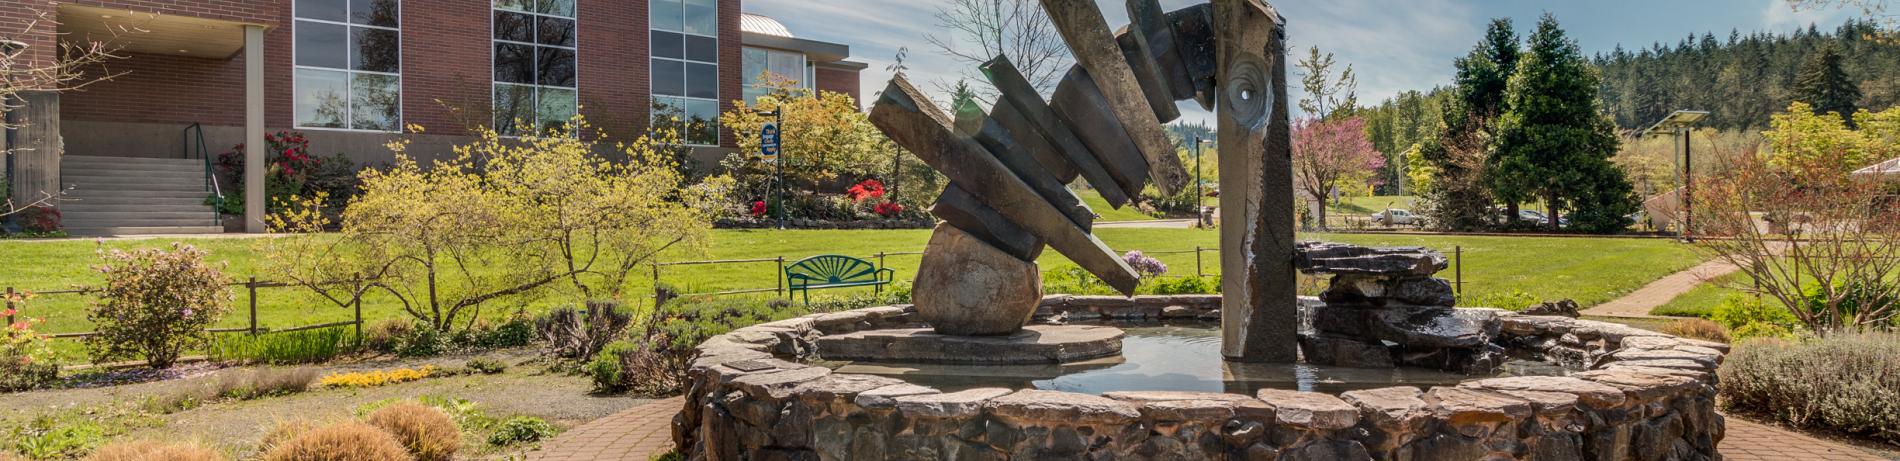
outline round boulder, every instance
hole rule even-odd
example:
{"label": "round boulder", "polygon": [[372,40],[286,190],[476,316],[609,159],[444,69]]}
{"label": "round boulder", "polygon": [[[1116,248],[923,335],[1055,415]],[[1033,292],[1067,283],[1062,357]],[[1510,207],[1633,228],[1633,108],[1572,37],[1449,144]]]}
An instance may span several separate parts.
{"label": "round boulder", "polygon": [[1015,333],[1030,321],[1042,297],[1039,268],[1034,262],[1020,260],[952,226],[941,224],[936,227],[924,253],[912,290],[912,298],[919,315],[940,334],[971,336],[1004,335]]}

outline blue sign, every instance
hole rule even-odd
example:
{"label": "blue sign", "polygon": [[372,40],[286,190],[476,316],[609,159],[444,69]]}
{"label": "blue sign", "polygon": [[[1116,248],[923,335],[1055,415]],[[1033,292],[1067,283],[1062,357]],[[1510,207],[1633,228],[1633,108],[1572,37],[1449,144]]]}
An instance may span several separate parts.
{"label": "blue sign", "polygon": [[761,129],[760,134],[760,156],[767,161],[775,161],[779,154],[780,146],[780,132],[776,123],[772,122],[766,122]]}

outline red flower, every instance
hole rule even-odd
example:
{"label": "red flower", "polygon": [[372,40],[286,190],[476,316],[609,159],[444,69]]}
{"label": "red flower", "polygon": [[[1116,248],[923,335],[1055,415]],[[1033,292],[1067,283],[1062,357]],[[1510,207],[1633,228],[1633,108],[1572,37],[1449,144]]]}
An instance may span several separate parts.
{"label": "red flower", "polygon": [[904,207],[900,204],[893,202],[883,202],[885,203],[880,203],[874,207],[874,212],[887,218],[894,217],[904,211]]}
{"label": "red flower", "polygon": [[756,201],[751,204],[750,215],[755,218],[761,217],[765,215],[768,207],[765,201]]}
{"label": "red flower", "polygon": [[884,186],[878,181],[874,179],[867,179],[862,182],[853,186],[847,191],[847,195],[855,201],[860,202],[869,199],[881,198],[885,192]]}

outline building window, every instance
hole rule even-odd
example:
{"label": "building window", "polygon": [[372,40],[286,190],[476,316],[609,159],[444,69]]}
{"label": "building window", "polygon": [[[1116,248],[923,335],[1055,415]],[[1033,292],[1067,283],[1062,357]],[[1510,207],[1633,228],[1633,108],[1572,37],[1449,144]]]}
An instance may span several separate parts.
{"label": "building window", "polygon": [[743,50],[743,66],[745,74],[744,89],[744,99],[749,102],[756,103],[758,97],[769,93],[772,80],[790,80],[795,88],[812,89],[811,69],[805,55],[800,53],[749,47]]}
{"label": "building window", "polygon": [[652,124],[654,129],[671,129],[677,133],[685,144],[716,146],[719,142],[719,82],[717,0],[649,0],[650,11],[651,93],[653,97]]}
{"label": "building window", "polygon": [[400,6],[398,0],[295,0],[293,7],[294,101],[295,123],[297,127],[383,131],[398,131],[401,126],[401,57]]}
{"label": "building window", "polygon": [[494,125],[502,135],[519,135],[520,129],[545,130],[562,126],[577,113],[576,20],[576,0],[494,0],[492,13]]}

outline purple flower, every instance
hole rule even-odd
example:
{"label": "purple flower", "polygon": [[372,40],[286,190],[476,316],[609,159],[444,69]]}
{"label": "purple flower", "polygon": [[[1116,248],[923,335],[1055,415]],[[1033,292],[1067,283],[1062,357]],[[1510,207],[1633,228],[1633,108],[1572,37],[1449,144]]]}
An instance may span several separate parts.
{"label": "purple flower", "polygon": [[194,310],[190,308],[186,308],[182,310],[182,315],[185,317],[191,317],[193,314]]}
{"label": "purple flower", "polygon": [[1124,261],[1142,277],[1157,277],[1165,274],[1168,270],[1166,264],[1154,258],[1147,256],[1137,250],[1127,252],[1124,256]]}

